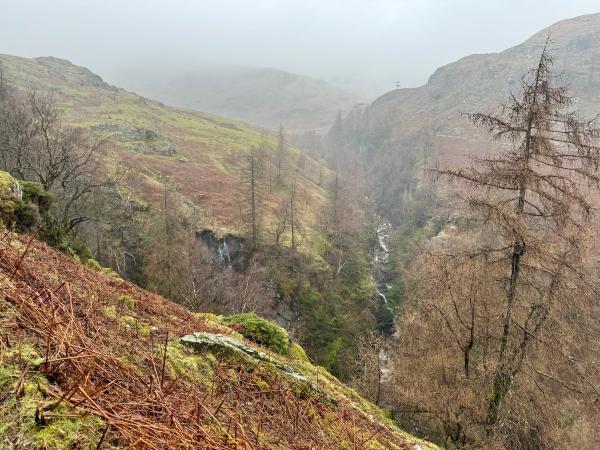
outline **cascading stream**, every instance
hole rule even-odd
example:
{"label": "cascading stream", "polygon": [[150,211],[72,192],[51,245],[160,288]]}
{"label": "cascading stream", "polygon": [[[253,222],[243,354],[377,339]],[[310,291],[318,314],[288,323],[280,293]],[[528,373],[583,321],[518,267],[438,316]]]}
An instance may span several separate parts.
{"label": "cascading stream", "polygon": [[[390,308],[388,301],[387,295],[392,287],[390,283],[390,269],[389,265],[391,256],[391,237],[392,225],[384,219],[380,219],[380,225],[376,228],[377,240],[377,246],[374,252],[373,269],[376,293],[381,299],[383,303],[382,308]],[[379,360],[380,382],[384,383],[388,381],[390,376],[390,370],[388,366],[389,359],[387,349],[384,347],[380,349],[378,356]]]}
{"label": "cascading stream", "polygon": [[378,279],[375,280],[377,294],[385,304],[389,303],[386,295],[392,287],[388,282],[387,277],[387,266],[389,262],[391,253],[390,246],[390,234],[392,227],[390,223],[382,220],[381,225],[376,229],[378,245],[375,251],[374,259],[373,263],[374,267],[374,271],[377,275]]}

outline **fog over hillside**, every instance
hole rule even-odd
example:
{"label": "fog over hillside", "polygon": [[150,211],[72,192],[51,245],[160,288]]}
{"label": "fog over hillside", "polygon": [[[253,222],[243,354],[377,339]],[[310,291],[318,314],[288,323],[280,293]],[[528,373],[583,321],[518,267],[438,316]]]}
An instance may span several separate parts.
{"label": "fog over hillside", "polygon": [[272,68],[226,65],[216,66],[212,65],[192,67],[184,69],[172,67],[149,68],[142,66],[121,71],[113,77],[118,84],[139,93],[168,104],[205,111],[245,121],[254,125],[274,130],[281,126],[293,132],[310,129],[324,133],[331,124],[338,113],[347,114],[355,104],[366,100],[357,95],[343,90],[325,81]]}
{"label": "fog over hillside", "polygon": [[564,0],[483,2],[472,0],[374,0],[279,1],[211,0],[194,1],[176,0],[165,3],[153,0],[85,2],[77,0],[31,0],[13,1],[3,1],[0,16],[0,52],[28,57],[55,56],[69,59],[87,67],[114,83],[113,77],[123,70],[141,65],[150,71],[165,67],[185,69],[198,63],[225,64],[275,68],[323,79],[352,92],[373,98],[393,88],[397,80],[404,87],[422,85],[436,68],[468,54],[499,51],[525,39],[540,29],[562,19],[596,11],[599,4],[594,0]]}
{"label": "fog over hillside", "polygon": [[0,449],[208,449],[597,450],[600,433],[600,4],[589,0],[0,0]]}

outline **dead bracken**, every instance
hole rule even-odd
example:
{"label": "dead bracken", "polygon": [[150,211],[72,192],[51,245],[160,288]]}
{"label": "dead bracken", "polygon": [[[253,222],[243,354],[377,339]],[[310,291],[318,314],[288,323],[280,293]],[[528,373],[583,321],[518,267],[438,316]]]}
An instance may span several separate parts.
{"label": "dead bracken", "polygon": [[[28,444],[40,448],[112,448],[116,446],[153,449],[174,448],[390,448],[409,449],[429,446],[396,428],[376,407],[363,400],[323,370],[301,359],[279,355],[248,341],[243,344],[270,359],[265,361],[208,351],[196,354],[178,343],[179,338],[194,332],[223,333],[229,331],[237,342],[243,337],[207,315],[196,314],[133,285],[84,266],[72,258],[54,251],[29,236],[3,231],[0,240],[0,286],[2,310],[0,329],[1,368],[8,382],[0,382],[3,398],[0,411],[13,413],[0,421],[0,435],[4,445]],[[293,378],[280,367],[290,367],[298,377]]]}

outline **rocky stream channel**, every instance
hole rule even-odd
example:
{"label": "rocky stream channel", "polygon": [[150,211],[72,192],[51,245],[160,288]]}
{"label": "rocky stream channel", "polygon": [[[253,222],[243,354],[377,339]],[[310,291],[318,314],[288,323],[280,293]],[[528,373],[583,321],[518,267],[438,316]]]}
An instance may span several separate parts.
{"label": "rocky stream channel", "polygon": [[[391,241],[392,223],[380,218],[380,222],[376,230],[377,238],[377,245],[374,252],[373,265],[373,275],[376,292],[381,301],[380,309],[384,312],[381,317],[394,317],[393,307],[388,300],[388,295],[393,287],[391,283],[392,279],[391,256],[392,250]],[[386,344],[380,349],[379,354],[380,383],[384,383],[389,380],[390,371],[389,366],[389,360],[387,348],[388,343],[393,339],[393,324],[386,321],[379,324],[386,337]]]}

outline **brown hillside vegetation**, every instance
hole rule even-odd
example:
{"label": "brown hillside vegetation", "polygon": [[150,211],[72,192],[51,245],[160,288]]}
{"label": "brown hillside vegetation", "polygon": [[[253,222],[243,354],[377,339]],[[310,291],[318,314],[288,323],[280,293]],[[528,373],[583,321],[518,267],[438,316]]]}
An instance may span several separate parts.
{"label": "brown hillside vegetation", "polygon": [[[197,314],[124,281],[80,264],[74,259],[57,252],[30,236],[2,231],[0,243],[0,439],[4,448],[168,448],[394,448],[409,449],[434,447],[399,430],[375,407],[344,386],[325,371],[308,363],[300,351],[290,351],[291,356],[281,356],[261,347],[270,358],[268,362],[242,358],[238,355],[210,352],[191,353],[178,339],[195,331],[220,333],[244,341],[240,334],[223,324],[217,316]],[[284,364],[303,376],[291,377],[276,367]]]}
{"label": "brown hillside vegetation", "polygon": [[[358,108],[346,117],[340,130],[334,128],[334,143],[329,152],[342,152],[329,157],[344,162],[361,155],[367,155],[366,171],[370,180],[370,187],[381,214],[396,223],[405,223],[407,214],[404,208],[413,206],[413,200],[418,199],[417,186],[421,187],[420,170],[437,161],[441,164],[465,164],[471,154],[477,155],[506,150],[506,142],[490,142],[484,131],[465,122],[463,114],[476,112],[497,113],[509,94],[519,88],[521,77],[535,64],[547,38],[551,36],[556,72],[561,74],[577,102],[573,106],[583,117],[592,117],[597,113],[600,103],[600,80],[597,68],[600,51],[600,14],[592,14],[561,21],[537,33],[525,42],[498,53],[470,55],[437,69],[425,85],[415,88],[397,89],[384,94],[367,107]],[[344,134],[343,144],[339,144],[339,134]]]}
{"label": "brown hillside vegetation", "polygon": [[[84,68],[55,57],[25,58],[8,55],[0,55],[5,83],[23,92],[36,91],[41,94],[51,93],[54,101],[61,109],[66,124],[89,130],[108,141],[109,152],[104,159],[105,173],[120,181],[114,195],[129,197],[155,210],[161,207],[165,182],[169,184],[182,195],[186,202],[203,216],[203,226],[226,232],[239,232],[240,204],[244,199],[244,173],[250,148],[262,146],[265,154],[274,153],[277,145],[276,136],[241,122],[198,111],[173,108],[105,83],[101,77]],[[322,172],[329,173],[319,163],[309,158],[303,158],[297,149],[285,145],[285,176],[274,181],[272,190],[264,182],[260,190],[266,211],[274,212],[281,201],[286,197],[290,174],[298,170],[298,189],[307,203],[301,212],[307,225],[314,222],[316,212],[323,202],[325,192],[319,184],[319,177]],[[270,172],[275,170],[269,166],[264,172]]]}

